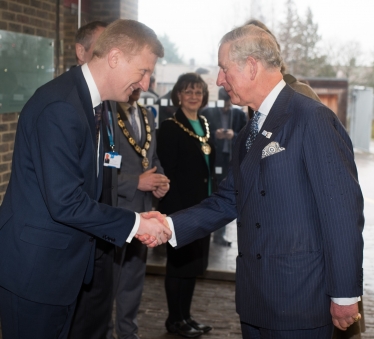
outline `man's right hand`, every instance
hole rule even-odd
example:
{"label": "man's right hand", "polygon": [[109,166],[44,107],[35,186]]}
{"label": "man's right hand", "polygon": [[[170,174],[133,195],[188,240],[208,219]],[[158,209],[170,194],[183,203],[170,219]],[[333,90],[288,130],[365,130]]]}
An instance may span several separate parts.
{"label": "man's right hand", "polygon": [[154,191],[160,186],[168,184],[170,181],[166,176],[162,174],[156,173],[157,168],[156,166],[151,169],[142,173],[139,177],[138,189],[142,191]]}
{"label": "man's right hand", "polygon": [[150,218],[146,218],[140,213],[140,218],[141,216],[139,228],[136,237],[137,238],[149,247],[155,247],[162,244],[167,242],[171,237],[172,233],[167,225],[162,223],[165,217],[157,212],[153,213],[158,213],[157,217],[153,216]]}

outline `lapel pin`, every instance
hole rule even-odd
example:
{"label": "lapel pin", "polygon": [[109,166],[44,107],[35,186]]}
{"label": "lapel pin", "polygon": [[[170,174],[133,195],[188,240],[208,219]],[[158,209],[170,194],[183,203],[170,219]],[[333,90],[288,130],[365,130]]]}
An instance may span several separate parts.
{"label": "lapel pin", "polygon": [[266,138],[270,139],[271,135],[272,137],[272,132],[267,132],[265,129],[262,133]]}

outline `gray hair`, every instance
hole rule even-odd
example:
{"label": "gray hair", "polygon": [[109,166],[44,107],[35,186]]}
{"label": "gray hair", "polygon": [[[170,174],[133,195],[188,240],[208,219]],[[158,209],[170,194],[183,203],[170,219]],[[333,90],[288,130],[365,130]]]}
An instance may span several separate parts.
{"label": "gray hair", "polygon": [[281,68],[282,62],[282,58],[276,41],[273,36],[262,29],[252,24],[240,27],[239,27],[231,31],[224,35],[219,44],[231,43],[229,53],[229,58],[240,65],[244,65],[248,57],[250,56],[262,62],[265,68]]}

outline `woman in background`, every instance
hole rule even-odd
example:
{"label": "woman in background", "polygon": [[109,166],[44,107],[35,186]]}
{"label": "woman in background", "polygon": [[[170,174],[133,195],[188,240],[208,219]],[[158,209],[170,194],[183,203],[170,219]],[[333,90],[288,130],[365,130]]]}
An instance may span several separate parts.
{"label": "woman in background", "polygon": [[[208,92],[207,85],[197,73],[187,73],[180,77],[172,90],[171,97],[174,105],[179,107],[173,117],[162,122],[158,135],[157,146],[157,152],[166,176],[170,179],[170,189],[168,193],[159,203],[159,211],[168,215],[199,203],[210,195],[214,187],[213,173],[215,156],[214,147],[210,140],[209,126],[206,119],[198,114],[198,110],[207,104],[208,98]],[[175,249],[167,243],[167,260],[165,285],[169,314],[165,325],[168,331],[186,337],[193,338],[209,331],[213,328],[197,322],[191,316],[190,309],[197,276],[204,273],[208,265],[210,235],[191,243],[179,249]]]}

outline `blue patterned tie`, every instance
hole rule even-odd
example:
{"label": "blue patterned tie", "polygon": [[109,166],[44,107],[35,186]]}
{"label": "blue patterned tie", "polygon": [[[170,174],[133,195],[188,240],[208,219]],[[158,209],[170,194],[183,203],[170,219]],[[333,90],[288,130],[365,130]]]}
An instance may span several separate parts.
{"label": "blue patterned tie", "polygon": [[258,123],[261,113],[257,111],[255,111],[254,115],[251,122],[250,128],[249,135],[246,141],[246,148],[247,152],[248,152],[252,145],[259,131],[258,124]]}
{"label": "blue patterned tie", "polygon": [[139,128],[137,122],[135,118],[135,107],[131,106],[130,106],[129,110],[130,112],[131,120],[131,124],[134,131],[134,134],[136,143],[139,143],[140,139],[139,132]]}

